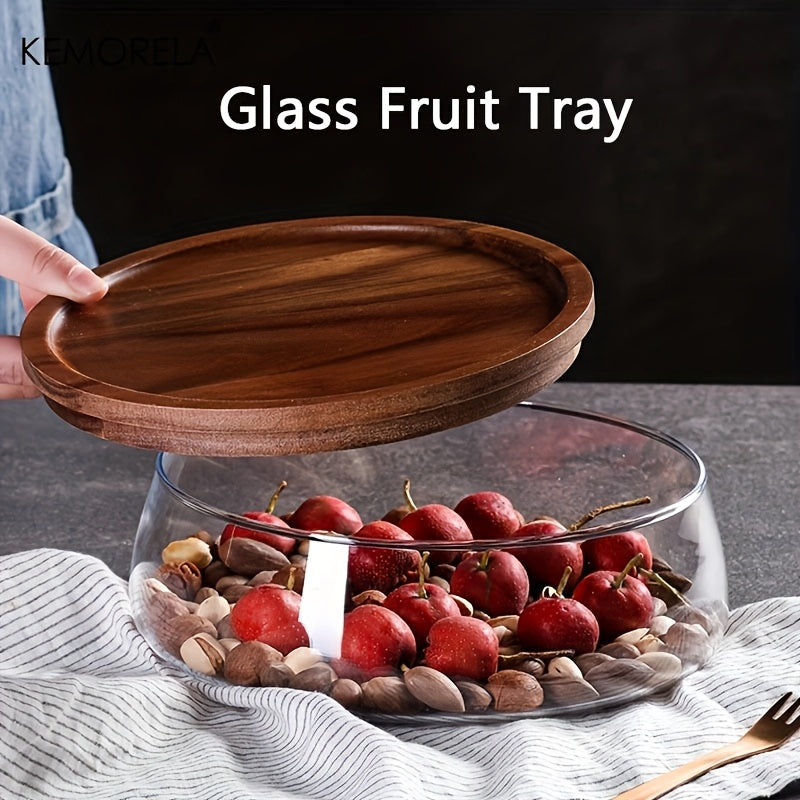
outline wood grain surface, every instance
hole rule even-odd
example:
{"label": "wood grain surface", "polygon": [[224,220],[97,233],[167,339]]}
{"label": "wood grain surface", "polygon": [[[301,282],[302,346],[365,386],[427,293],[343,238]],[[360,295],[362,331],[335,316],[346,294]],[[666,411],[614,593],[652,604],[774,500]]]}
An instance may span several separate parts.
{"label": "wood grain surface", "polygon": [[573,361],[595,313],[590,273],[574,256],[550,243],[522,233],[476,223],[415,217],[340,217],[272,223],[220,231],[164,244],[111,261],[97,269],[111,284],[105,299],[87,307],[49,296],[29,314],[21,334],[27,371],[54,410],[71,423],[99,436],[139,447],[205,455],[260,455],[348,448],[401,439],[465,423],[505,408],[556,380]]}

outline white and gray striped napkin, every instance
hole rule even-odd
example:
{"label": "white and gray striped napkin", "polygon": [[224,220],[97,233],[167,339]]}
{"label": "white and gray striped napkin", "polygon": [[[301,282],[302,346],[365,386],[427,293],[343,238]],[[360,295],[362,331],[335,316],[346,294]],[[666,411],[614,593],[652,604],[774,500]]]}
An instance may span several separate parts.
{"label": "white and gray striped napkin", "polygon": [[[125,584],[98,560],[81,554],[44,549],[0,557],[0,796],[3,800],[140,799],[243,800],[253,798],[346,800],[432,798],[471,800],[607,800],[626,788],[736,738],[786,690],[800,691],[800,597],[775,598],[735,610],[714,660],[669,695],[590,715],[483,725],[377,728],[355,717],[325,696],[284,689],[212,688],[175,671],[153,655],[133,624]],[[733,800],[767,796],[800,779],[800,738],[799,734],[779,749],[715,771],[669,795],[676,800]]]}

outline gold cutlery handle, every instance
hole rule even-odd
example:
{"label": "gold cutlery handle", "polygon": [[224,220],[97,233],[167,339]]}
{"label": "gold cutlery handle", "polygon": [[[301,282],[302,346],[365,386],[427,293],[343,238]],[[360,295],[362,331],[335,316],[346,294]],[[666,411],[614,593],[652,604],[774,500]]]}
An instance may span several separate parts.
{"label": "gold cutlery handle", "polygon": [[737,761],[775,746],[759,744],[740,740],[703,755],[675,769],[654,778],[616,796],[613,800],[656,800],[673,789],[698,777],[717,767]]}

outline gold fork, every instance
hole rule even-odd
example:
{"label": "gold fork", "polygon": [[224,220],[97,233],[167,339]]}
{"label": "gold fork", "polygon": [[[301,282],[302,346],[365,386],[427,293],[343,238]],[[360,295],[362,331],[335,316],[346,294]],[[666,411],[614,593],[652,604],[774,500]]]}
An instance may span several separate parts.
{"label": "gold fork", "polygon": [[788,721],[800,706],[800,698],[794,701],[784,712],[777,714],[792,696],[791,692],[784,695],[737,741],[710,752],[682,766],[617,795],[613,800],[654,800],[674,789],[719,766],[741,760],[755,754],[777,748],[800,728],[800,714],[792,722]]}

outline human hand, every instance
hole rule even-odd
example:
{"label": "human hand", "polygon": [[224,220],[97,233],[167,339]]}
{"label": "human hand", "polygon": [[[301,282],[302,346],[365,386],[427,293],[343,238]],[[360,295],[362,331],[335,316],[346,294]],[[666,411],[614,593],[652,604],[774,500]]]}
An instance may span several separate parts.
{"label": "human hand", "polygon": [[[55,295],[79,302],[93,302],[104,296],[108,288],[105,281],[69,254],[4,216],[0,215],[0,275],[18,282],[24,307],[27,312],[46,295]],[[39,394],[24,371],[19,338],[11,336],[0,336],[0,399],[33,397]]]}

